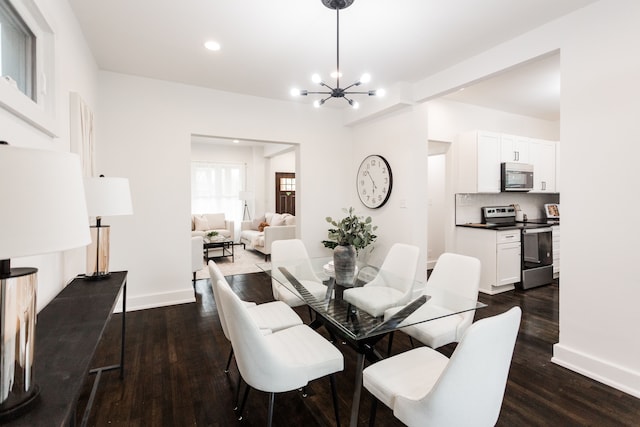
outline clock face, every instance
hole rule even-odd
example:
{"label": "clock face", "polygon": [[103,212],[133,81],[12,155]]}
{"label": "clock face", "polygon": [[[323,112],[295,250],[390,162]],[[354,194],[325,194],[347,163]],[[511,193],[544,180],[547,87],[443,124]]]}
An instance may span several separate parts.
{"label": "clock face", "polygon": [[369,208],[378,208],[384,205],[390,197],[392,186],[392,172],[389,164],[384,157],[377,155],[368,155],[362,162],[358,170],[357,181],[356,183],[358,195],[362,203]]}

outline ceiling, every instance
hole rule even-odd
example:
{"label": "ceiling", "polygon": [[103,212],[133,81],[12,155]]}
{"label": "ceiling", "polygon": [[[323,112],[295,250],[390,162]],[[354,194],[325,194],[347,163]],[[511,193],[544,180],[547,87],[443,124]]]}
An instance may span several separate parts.
{"label": "ceiling", "polygon": [[[312,73],[320,73],[330,86],[335,84],[328,75],[336,66],[336,13],[324,6],[321,0],[246,0],[238,1],[206,0],[69,0],[100,69],[262,97],[291,101],[290,88],[317,90],[310,80]],[[340,60],[343,88],[367,71],[373,76],[370,84],[360,86],[363,90],[387,88],[398,82],[414,83],[470,57],[595,1],[591,0],[404,0],[392,2],[385,0],[356,0],[351,6],[340,12]],[[555,87],[559,92],[559,59],[555,58],[525,66],[450,96],[451,99],[553,120],[559,107],[559,94],[542,97],[536,89],[542,80],[555,79]],[[211,52],[203,47],[204,42],[212,38],[222,45],[221,51]],[[326,106],[347,106],[342,100],[329,100]],[[310,96],[295,102],[309,102],[315,99]]]}

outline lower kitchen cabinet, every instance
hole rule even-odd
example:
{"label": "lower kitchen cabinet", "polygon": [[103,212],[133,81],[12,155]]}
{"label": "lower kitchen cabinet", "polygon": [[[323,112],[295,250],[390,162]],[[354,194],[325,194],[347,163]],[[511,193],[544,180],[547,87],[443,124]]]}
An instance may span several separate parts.
{"label": "lower kitchen cabinet", "polygon": [[521,254],[520,231],[516,230],[501,231],[463,227],[456,227],[456,252],[462,254],[478,258],[481,262],[481,269],[480,292],[488,294],[494,294],[514,289],[514,284],[520,282],[521,266]]}

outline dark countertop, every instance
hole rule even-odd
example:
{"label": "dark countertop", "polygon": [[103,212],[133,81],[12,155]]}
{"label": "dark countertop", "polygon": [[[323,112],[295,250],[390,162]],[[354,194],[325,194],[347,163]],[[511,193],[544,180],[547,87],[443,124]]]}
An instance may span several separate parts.
{"label": "dark countertop", "polygon": [[518,222],[514,225],[510,225],[487,223],[477,223],[457,224],[458,227],[462,227],[482,229],[497,231],[516,230],[549,227],[555,225],[560,225],[559,220],[535,219],[524,222]]}

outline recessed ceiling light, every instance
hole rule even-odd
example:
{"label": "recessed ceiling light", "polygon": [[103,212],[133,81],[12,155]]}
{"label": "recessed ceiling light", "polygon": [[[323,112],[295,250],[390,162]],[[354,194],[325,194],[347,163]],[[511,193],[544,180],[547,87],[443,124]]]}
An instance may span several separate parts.
{"label": "recessed ceiling light", "polygon": [[206,42],[205,42],[204,46],[209,50],[213,51],[217,51],[221,49],[221,47],[219,43],[215,41],[211,40]]}
{"label": "recessed ceiling light", "polygon": [[233,142],[234,144],[238,144],[240,141],[236,139],[234,139]]}

